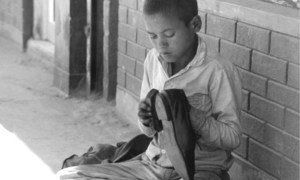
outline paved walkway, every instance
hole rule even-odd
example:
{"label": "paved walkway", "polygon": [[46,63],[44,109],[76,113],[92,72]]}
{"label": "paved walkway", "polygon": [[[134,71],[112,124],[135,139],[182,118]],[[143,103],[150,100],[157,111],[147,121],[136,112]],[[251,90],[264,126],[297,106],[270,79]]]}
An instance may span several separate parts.
{"label": "paved walkway", "polygon": [[[86,151],[89,146],[98,143],[105,143],[114,144],[117,142],[127,140],[139,133],[139,131],[136,126],[128,124],[115,110],[114,106],[105,102],[101,99],[95,100],[68,98],[62,96],[52,85],[52,74],[45,68],[35,60],[32,59],[25,54],[18,51],[6,41],[0,38],[0,143],[1,141],[0,155],[2,156],[0,166],[1,171],[6,173],[0,175],[0,180],[7,175],[9,179],[35,179],[46,179],[45,174],[53,174],[59,170],[63,159],[73,154],[81,154]],[[38,174],[43,174],[43,178]]]}

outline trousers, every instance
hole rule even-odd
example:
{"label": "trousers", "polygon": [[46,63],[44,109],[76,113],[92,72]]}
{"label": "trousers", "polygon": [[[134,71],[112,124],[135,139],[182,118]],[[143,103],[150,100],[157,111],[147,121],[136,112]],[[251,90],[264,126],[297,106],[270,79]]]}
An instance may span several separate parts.
{"label": "trousers", "polygon": [[63,180],[107,180],[167,180],[177,180],[181,179],[180,177],[173,168],[165,168],[160,166],[149,160],[149,159],[144,153],[140,155],[125,162],[115,163],[99,164],[74,166],[60,170],[57,174],[58,179]]}
{"label": "trousers", "polygon": [[[144,153],[132,159],[124,162],[118,163],[97,164],[89,165],[83,165],[75,166],[63,169],[59,171],[56,175],[58,180],[183,180],[173,168],[165,168],[158,165],[154,162],[149,160],[149,159]],[[194,175],[194,180],[230,180],[229,176],[226,171],[226,174],[220,172],[210,171],[197,171]],[[222,178],[225,176],[227,178]]]}

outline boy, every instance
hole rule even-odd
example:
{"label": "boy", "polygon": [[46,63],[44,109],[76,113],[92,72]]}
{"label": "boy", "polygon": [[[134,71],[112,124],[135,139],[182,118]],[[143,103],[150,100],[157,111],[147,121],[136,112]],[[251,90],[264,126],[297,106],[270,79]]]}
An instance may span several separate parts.
{"label": "boy", "polygon": [[[152,137],[157,133],[152,127],[152,115],[150,111],[149,103],[145,98],[148,92],[153,88],[160,90],[167,89],[183,89],[191,106],[190,115],[191,123],[197,138],[197,144],[195,150],[195,172],[194,179],[199,180],[205,180],[209,179],[216,180],[221,179],[233,163],[233,159],[230,152],[239,145],[240,132],[239,117],[241,97],[241,86],[237,71],[231,64],[225,61],[219,61],[212,59],[206,58],[206,47],[203,41],[195,34],[201,29],[201,18],[197,15],[198,10],[196,0],[144,0],[144,6],[143,11],[146,28],[154,47],[148,54],[144,64],[144,74],[141,92],[141,101],[139,104],[139,125],[142,131],[148,136]],[[153,180],[177,180],[181,178],[175,170],[164,149],[160,149],[154,139],[148,147],[145,153],[126,162],[106,164],[77,166],[64,169],[57,173],[61,179],[103,179],[130,180],[134,179]]]}
{"label": "boy", "polygon": [[[223,60],[217,60],[206,57],[206,48],[204,43],[200,37],[195,33],[201,29],[201,19],[197,14],[198,9],[196,0],[145,0],[143,12],[147,31],[154,47],[148,54],[144,64],[144,74],[141,92],[141,100],[138,114],[140,118],[139,125],[143,132],[150,137],[156,134],[155,130],[151,128],[152,116],[149,103],[145,98],[150,89],[154,88],[159,90],[168,89],[183,89],[191,105],[190,116],[193,129],[198,138],[195,150],[195,179],[220,179],[224,176],[228,176],[227,171],[233,163],[233,159],[230,152],[239,146],[240,140],[240,126],[239,119],[241,99],[241,85],[237,71],[230,63]],[[166,154],[162,151],[154,140],[149,146],[146,152],[147,157],[151,160],[155,159],[156,164],[163,167],[173,167]]]}

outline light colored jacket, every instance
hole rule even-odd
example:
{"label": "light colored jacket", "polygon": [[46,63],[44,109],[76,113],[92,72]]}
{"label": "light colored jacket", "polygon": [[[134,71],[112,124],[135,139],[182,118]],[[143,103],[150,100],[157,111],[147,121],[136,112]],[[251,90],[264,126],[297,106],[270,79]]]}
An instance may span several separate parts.
{"label": "light colored jacket", "polygon": [[[197,144],[195,150],[195,171],[200,170],[209,170],[213,169],[222,170],[228,170],[231,166],[233,162],[231,151],[239,146],[241,133],[240,120],[239,122],[241,103],[241,83],[237,69],[229,62],[223,59],[209,58],[206,55],[206,46],[202,39],[198,37],[199,42],[196,55],[186,67],[174,75],[169,77],[167,72],[171,65],[164,62],[159,59],[159,53],[154,49],[150,50],[144,62],[144,71],[140,99],[145,98],[148,92],[153,88],[160,90],[169,89],[183,89],[193,110],[190,113],[192,127],[197,136]],[[156,163],[162,166],[172,166],[164,150],[160,149],[156,142],[152,141],[147,149],[146,154],[151,160],[158,157]],[[147,135],[151,137],[156,133],[153,129],[145,126],[139,122],[140,129]],[[205,112],[205,118],[202,113],[196,112]]]}

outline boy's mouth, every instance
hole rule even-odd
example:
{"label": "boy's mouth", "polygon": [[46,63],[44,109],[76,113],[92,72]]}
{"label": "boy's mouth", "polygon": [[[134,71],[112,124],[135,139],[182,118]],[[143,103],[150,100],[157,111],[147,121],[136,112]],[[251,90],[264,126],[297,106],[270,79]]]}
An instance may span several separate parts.
{"label": "boy's mouth", "polygon": [[172,54],[169,52],[161,52],[160,55],[165,56],[170,56]]}
{"label": "boy's mouth", "polygon": [[161,54],[170,54],[170,52],[168,51],[162,51]]}

